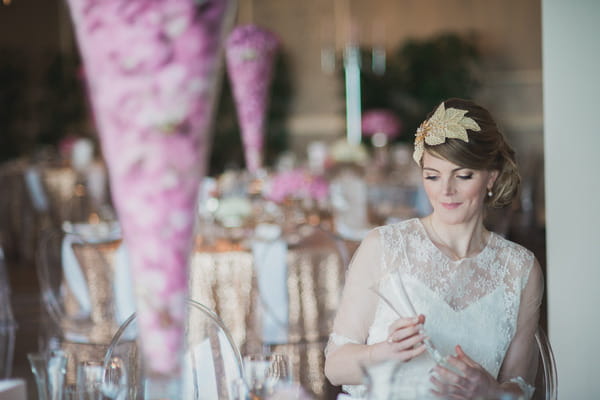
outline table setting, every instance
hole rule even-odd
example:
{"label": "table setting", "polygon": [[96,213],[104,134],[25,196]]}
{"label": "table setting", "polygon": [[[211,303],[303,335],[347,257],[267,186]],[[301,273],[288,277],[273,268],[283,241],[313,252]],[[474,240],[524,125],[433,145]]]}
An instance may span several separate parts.
{"label": "table setting", "polygon": [[[26,159],[11,168],[36,220],[17,234],[37,252],[36,265],[48,326],[40,352],[28,354],[40,398],[111,398],[178,399],[194,390],[189,379],[209,379],[220,399],[224,391],[237,398],[322,398],[330,389],[324,375],[324,350],[343,287],[345,270],[355,249],[371,228],[390,218],[406,218],[418,212],[414,179],[408,177],[392,188],[385,178],[387,140],[400,133],[397,120],[377,118],[365,131],[379,151],[373,164],[365,145],[344,140],[329,144],[311,142],[305,163],[284,162],[268,167],[264,157],[266,116],[275,58],[282,42],[273,32],[254,24],[233,26],[236,4],[231,0],[157,2],[144,5],[122,1],[101,3],[88,0],[67,1],[85,68],[89,98],[98,132],[98,148],[85,138],[68,145],[68,155],[59,161],[32,162]],[[245,161],[244,170],[227,170],[211,177],[206,172],[216,96],[221,78],[229,80],[235,102]],[[189,330],[195,307],[216,319],[223,334]],[[220,382],[218,360],[223,357],[234,359],[239,366],[237,385]],[[402,210],[382,206],[405,194]],[[230,344],[229,353],[215,350],[215,342]],[[122,342],[130,345],[131,353],[119,353]],[[195,335],[202,337],[200,344],[188,341]],[[127,43],[132,39],[140,43],[134,50]],[[213,364],[200,362],[209,353]],[[3,224],[2,231],[10,231],[15,225]],[[8,205],[12,208],[20,201],[15,198]]]}

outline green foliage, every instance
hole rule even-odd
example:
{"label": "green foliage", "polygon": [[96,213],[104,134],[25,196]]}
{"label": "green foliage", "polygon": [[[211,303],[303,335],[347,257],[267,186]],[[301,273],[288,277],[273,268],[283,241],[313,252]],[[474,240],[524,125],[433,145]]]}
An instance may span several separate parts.
{"label": "green foliage", "polygon": [[[219,101],[217,106],[213,136],[209,169],[211,175],[219,174],[227,168],[243,168],[245,164],[241,139],[241,134],[233,98],[228,78],[226,73],[222,80],[222,88]],[[288,148],[288,133],[285,123],[288,115],[290,101],[293,95],[293,88],[290,80],[287,59],[284,53],[279,53],[275,63],[273,80],[271,86],[271,98],[267,117],[265,139],[265,165],[272,165],[278,155]]]}
{"label": "green foliage", "polygon": [[[370,72],[368,68],[362,69],[362,106],[364,111],[373,108],[387,108],[396,112],[403,122],[403,133],[398,140],[411,142],[416,129],[429,112],[444,99],[452,97],[471,98],[479,84],[475,72],[480,58],[477,48],[471,39],[454,33],[445,33],[423,40],[409,39],[388,56],[386,73],[380,76]],[[363,61],[370,58],[364,51]]]}

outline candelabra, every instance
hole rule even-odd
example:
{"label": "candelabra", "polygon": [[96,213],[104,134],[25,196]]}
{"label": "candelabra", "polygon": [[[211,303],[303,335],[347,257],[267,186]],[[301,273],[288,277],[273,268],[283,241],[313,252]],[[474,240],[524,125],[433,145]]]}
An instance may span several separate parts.
{"label": "candelabra", "polygon": [[[363,69],[362,60],[361,49],[356,42],[350,41],[344,48],[340,58],[336,53],[336,49],[332,47],[324,47],[321,51],[321,67],[324,73],[333,74],[337,69],[338,65],[342,64],[344,72],[345,95],[346,111],[346,136],[348,143],[355,145],[360,144],[361,140],[361,70]],[[377,75],[384,75],[386,67],[386,52],[384,46],[373,46],[371,49],[371,71]]]}

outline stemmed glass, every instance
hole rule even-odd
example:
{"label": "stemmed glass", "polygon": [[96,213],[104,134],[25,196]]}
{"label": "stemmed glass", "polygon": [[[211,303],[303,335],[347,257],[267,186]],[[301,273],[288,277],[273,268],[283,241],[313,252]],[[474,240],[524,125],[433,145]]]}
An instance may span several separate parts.
{"label": "stemmed glass", "polygon": [[102,385],[103,381],[103,375],[104,371],[102,363],[94,361],[83,361],[77,366],[76,387],[76,392],[79,400],[101,400],[103,397]]}
{"label": "stemmed glass", "polygon": [[254,400],[265,399],[274,392],[277,385],[281,383],[289,383],[291,376],[289,359],[286,354],[275,353],[270,354],[256,354],[245,356],[243,360],[244,370],[246,383],[249,394],[249,398]]}

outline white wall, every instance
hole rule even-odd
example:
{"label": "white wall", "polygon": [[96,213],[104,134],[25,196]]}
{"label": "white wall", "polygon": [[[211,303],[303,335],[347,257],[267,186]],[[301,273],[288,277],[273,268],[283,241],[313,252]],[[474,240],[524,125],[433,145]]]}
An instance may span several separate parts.
{"label": "white wall", "polygon": [[548,263],[547,282],[549,334],[557,359],[559,378],[559,399],[600,399],[600,87],[600,0],[542,0],[542,23],[546,183],[546,208]]}

